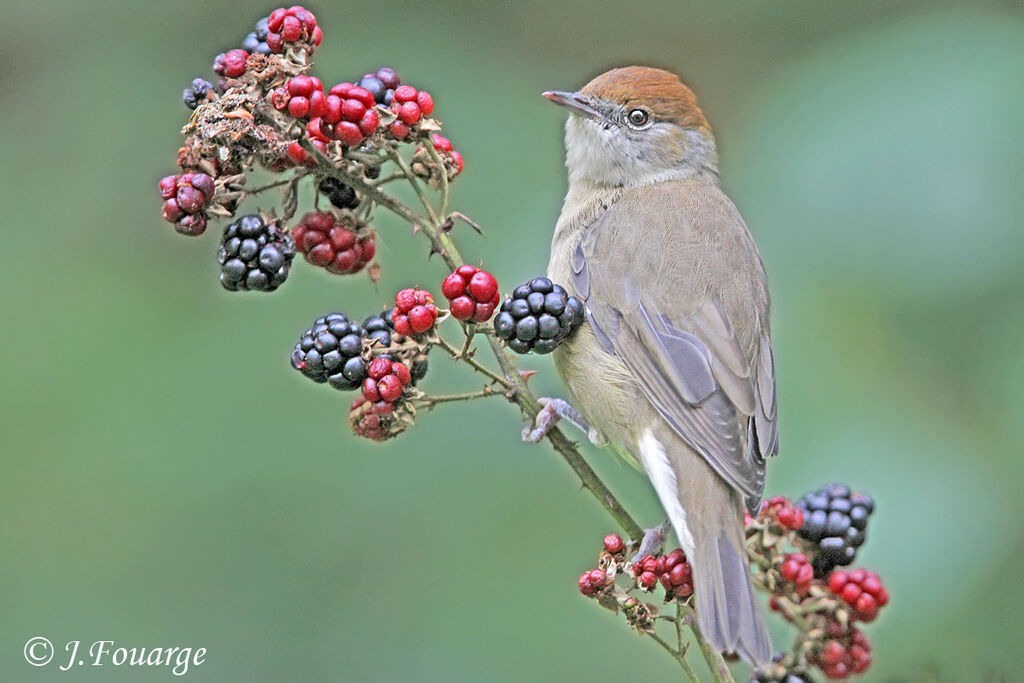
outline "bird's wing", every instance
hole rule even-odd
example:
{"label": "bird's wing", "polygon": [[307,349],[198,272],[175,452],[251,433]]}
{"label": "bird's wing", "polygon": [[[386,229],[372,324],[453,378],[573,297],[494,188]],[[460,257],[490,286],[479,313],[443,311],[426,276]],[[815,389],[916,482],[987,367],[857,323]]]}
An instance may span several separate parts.
{"label": "bird's wing", "polygon": [[[637,225],[635,217],[646,200],[620,200],[588,227],[573,253],[574,288],[586,299],[588,320],[605,350],[618,356],[632,373],[647,398],[679,436],[695,450],[741,495],[752,512],[759,508],[764,485],[765,458],[778,452],[773,358],[767,324],[767,299],[756,279],[761,267],[753,244],[734,207],[721,195],[731,210],[704,210],[719,199],[681,200],[674,215],[670,204],[648,225]],[[730,290],[720,293],[707,276],[726,267],[743,273],[742,260],[751,258],[756,261],[752,292],[744,292],[743,275],[734,274]],[[740,220],[737,240],[714,242],[710,249],[708,239],[720,226],[704,224],[694,231],[694,222]],[[734,305],[734,317],[747,319],[745,336],[737,332],[723,299]],[[705,256],[710,263],[691,262]]]}

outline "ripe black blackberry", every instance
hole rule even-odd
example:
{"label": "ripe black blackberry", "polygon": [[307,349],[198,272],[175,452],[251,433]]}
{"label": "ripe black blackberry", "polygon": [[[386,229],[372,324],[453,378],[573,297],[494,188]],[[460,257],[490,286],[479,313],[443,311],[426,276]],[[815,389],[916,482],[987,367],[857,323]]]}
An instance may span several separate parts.
{"label": "ripe black blackberry", "polygon": [[274,224],[268,224],[260,215],[246,215],[225,227],[217,259],[221,266],[220,283],[229,290],[275,291],[287,278],[296,250],[293,238]]}
{"label": "ripe black blackberry", "polygon": [[333,206],[340,209],[354,209],[359,206],[360,201],[354,189],[333,177],[328,176],[323,178],[318,185],[319,191],[326,196]]}
{"label": "ripe black blackberry", "polygon": [[366,377],[368,365],[361,356],[365,331],[361,326],[351,321],[344,314],[334,313],[318,319],[301,337],[291,353],[292,366],[317,383],[328,383],[338,390],[350,390],[359,388]]}
{"label": "ripe black blackberry", "polygon": [[505,299],[494,321],[495,332],[516,353],[525,353],[532,351],[542,354],[548,354],[583,322],[585,308],[579,299],[569,296],[564,289],[547,278],[540,277],[516,288],[510,297]]}
{"label": "ripe black blackberry", "polygon": [[269,33],[268,24],[268,18],[264,17],[256,23],[254,31],[247,35],[242,44],[242,48],[251,53],[256,52],[261,54],[268,55],[272,53],[266,42]]}
{"label": "ripe black blackberry", "polygon": [[194,110],[201,104],[206,101],[207,93],[213,90],[213,85],[209,82],[201,78],[196,78],[191,82],[190,86],[183,91],[183,100],[185,104],[189,109]]}
{"label": "ripe black blackberry", "polygon": [[752,683],[814,683],[814,679],[804,670],[792,669],[780,671],[771,670],[771,673],[761,672],[757,672],[751,680]]}
{"label": "ripe black blackberry", "polygon": [[857,550],[865,541],[868,520],[874,509],[873,500],[865,494],[854,492],[846,484],[830,484],[800,498],[795,504],[804,512],[804,522],[797,534],[815,546],[813,565],[818,578],[824,577],[837,566],[846,566],[854,561]]}
{"label": "ripe black blackberry", "polygon": [[386,347],[391,345],[393,330],[387,319],[383,318],[383,314],[379,316],[372,316],[363,321],[362,326],[365,332],[365,337],[369,340],[377,340],[381,346]]}

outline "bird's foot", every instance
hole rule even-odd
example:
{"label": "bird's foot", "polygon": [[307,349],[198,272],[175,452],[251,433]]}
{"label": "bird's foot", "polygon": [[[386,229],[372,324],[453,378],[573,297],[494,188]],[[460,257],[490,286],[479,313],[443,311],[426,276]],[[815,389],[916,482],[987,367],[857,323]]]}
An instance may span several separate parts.
{"label": "bird's foot", "polygon": [[643,538],[638,548],[636,553],[627,563],[627,568],[643,557],[647,555],[656,555],[660,553],[664,546],[667,521],[655,527],[645,529]]}
{"label": "bird's foot", "polygon": [[522,435],[523,440],[530,443],[538,443],[560,419],[565,419],[586,433],[591,442],[602,446],[604,439],[586,420],[574,407],[564,400],[552,398],[538,398],[542,406],[533,424],[529,424],[524,427]]}

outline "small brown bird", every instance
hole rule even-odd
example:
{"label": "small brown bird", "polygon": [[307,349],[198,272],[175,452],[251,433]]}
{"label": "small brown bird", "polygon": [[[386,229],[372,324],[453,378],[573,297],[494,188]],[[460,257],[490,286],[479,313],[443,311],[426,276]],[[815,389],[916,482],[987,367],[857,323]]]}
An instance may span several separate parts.
{"label": "small brown bird", "polygon": [[767,457],[777,454],[776,401],[766,276],[756,245],[736,207],[720,188],[715,140],[692,91],[670,72],[635,65],[601,74],[578,92],[547,92],[545,97],[571,111],[565,134],[569,188],[554,234],[548,275],[586,303],[587,325],[554,352],[554,360],[579,412],[564,402],[548,399],[531,437],[538,438],[557,417],[567,417],[646,472],[681,545],[693,564],[699,625],[709,640],[723,652],[737,652],[758,665],[772,658],[771,643],[751,587],[744,538],[744,505],[754,516],[759,512]]}

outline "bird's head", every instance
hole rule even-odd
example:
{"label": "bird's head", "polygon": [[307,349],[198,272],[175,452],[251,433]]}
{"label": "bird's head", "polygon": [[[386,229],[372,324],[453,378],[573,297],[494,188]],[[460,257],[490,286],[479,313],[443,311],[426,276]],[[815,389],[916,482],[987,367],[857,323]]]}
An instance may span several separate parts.
{"label": "bird's head", "polygon": [[598,76],[577,92],[544,92],[546,98],[569,109],[571,114],[566,126],[566,162],[571,182],[600,186],[637,186],[668,179],[704,174],[717,178],[717,154],[710,128],[692,92],[675,74],[656,68],[633,66],[611,70]]}

